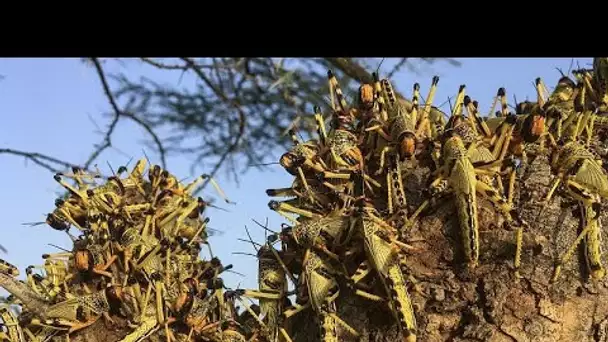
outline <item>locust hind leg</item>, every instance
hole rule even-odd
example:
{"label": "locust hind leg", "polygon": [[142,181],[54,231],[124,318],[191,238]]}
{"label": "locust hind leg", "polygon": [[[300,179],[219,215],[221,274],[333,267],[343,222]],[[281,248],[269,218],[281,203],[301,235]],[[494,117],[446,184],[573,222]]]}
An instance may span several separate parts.
{"label": "locust hind leg", "polygon": [[353,275],[349,277],[347,275],[347,281],[350,287],[354,290],[355,294],[363,298],[377,302],[381,302],[385,300],[383,297],[367,292],[360,288],[361,286],[360,282],[367,276],[371,273],[372,269],[369,265],[368,261],[364,260],[359,266]]}
{"label": "locust hind leg", "polygon": [[604,278],[606,271],[602,263],[601,236],[601,229],[599,221],[600,210],[600,206],[598,203],[594,203],[590,206],[584,206],[584,216],[588,226],[590,226],[590,230],[585,237],[585,253],[586,261],[590,275],[594,279],[599,280]]}
{"label": "locust hind leg", "polygon": [[596,195],[591,194],[585,186],[570,179],[565,181],[565,186],[570,196],[578,200],[582,208],[583,216],[585,227],[577,239],[575,245],[569,250],[568,259],[578,244],[583,238],[585,239],[584,250],[587,264],[591,277],[595,279],[602,279],[605,275],[605,269],[602,264],[601,235],[601,229],[599,219],[601,205]]}
{"label": "locust hind leg", "polygon": [[518,213],[513,211],[513,197],[515,178],[515,171],[511,170],[509,174],[509,182],[507,200],[498,192],[493,188],[484,182],[478,180],[476,184],[477,192],[492,202],[501,212],[506,221],[509,230],[514,222],[513,215],[517,215],[517,227],[515,231],[516,249],[514,259],[514,269],[516,278],[520,278],[519,269],[521,265],[521,257],[523,246],[523,228],[524,224],[520,218]]}
{"label": "locust hind leg", "polygon": [[585,228],[581,232],[565,253],[560,259],[555,267],[553,276],[551,282],[555,282],[558,278],[561,273],[561,269],[563,264],[567,263],[574,253],[579,244],[585,239],[590,231],[594,229],[594,225],[585,220],[586,222]]}
{"label": "locust hind leg", "polygon": [[[447,180],[442,177],[438,177],[431,183],[429,187],[432,191],[431,198],[424,200],[421,204],[408,219],[406,223],[406,228],[412,227],[416,221],[419,215],[430,205],[432,200],[437,197],[448,194],[451,190],[447,188],[448,186]],[[393,221],[392,217],[389,221]]]}

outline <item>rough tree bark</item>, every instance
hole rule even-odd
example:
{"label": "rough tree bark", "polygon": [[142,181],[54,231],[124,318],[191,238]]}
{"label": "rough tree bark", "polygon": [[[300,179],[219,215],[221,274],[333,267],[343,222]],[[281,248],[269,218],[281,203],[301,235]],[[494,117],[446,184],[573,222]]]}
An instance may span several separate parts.
{"label": "rough tree bark", "polygon": [[[458,222],[453,204],[449,197],[439,202],[408,234],[419,251],[409,254],[407,264],[413,277],[417,279],[417,286],[412,286],[410,292],[415,307],[418,324],[418,341],[506,341],[608,341],[608,298],[605,281],[594,283],[588,280],[583,256],[573,257],[563,268],[562,275],[554,285],[550,283],[556,261],[573,242],[581,229],[576,211],[577,206],[558,194],[539,217],[542,201],[548,190],[552,179],[546,156],[539,156],[524,174],[520,174],[516,187],[515,200],[524,220],[530,224],[524,235],[524,249],[522,257],[521,279],[516,279],[513,270],[513,259],[515,248],[515,233],[502,228],[502,220],[489,201],[479,199],[481,249],[479,266],[474,271],[467,271],[460,265],[463,259],[458,232]],[[396,341],[399,337],[394,321],[384,305],[361,299],[344,289],[339,302],[339,316],[362,333],[361,341]],[[408,200],[413,209],[420,203],[428,170],[416,169],[406,180]],[[312,317],[303,317],[298,321],[295,336],[297,341],[317,341]],[[343,331],[341,341],[355,341]],[[601,218],[606,222],[605,212]]]}

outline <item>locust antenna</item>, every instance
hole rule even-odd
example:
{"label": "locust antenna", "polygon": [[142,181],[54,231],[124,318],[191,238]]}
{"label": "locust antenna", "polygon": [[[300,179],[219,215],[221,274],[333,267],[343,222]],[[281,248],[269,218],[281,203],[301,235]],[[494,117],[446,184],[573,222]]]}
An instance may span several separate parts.
{"label": "locust antenna", "polygon": [[[252,244],[252,245],[256,251],[256,253],[259,252],[258,248],[256,247],[256,243],[254,242],[248,229],[247,225],[245,225],[245,227],[246,233],[249,239],[249,240]],[[262,245],[257,244],[260,246]]]}
{"label": "locust antenna", "polygon": [[214,257],[210,244],[207,241],[206,244],[208,248],[209,254],[211,259],[215,258]]}
{"label": "locust antenna", "polygon": [[[269,222],[268,215],[265,220],[265,227],[268,227],[269,226]],[[264,232],[265,236],[265,240],[263,241],[267,242],[268,236],[267,237],[268,233],[268,232],[266,229]]]}
{"label": "locust antenna", "polygon": [[47,244],[50,246],[66,252],[71,253],[72,251],[66,249],[56,245],[49,243]]}
{"label": "locust antenna", "polygon": [[128,168],[129,164],[131,163],[134,158],[133,155],[128,161],[125,166],[125,168],[129,169]]}
{"label": "locust antenna", "polygon": [[450,103],[450,107],[451,105],[451,97],[448,96],[448,99],[441,104],[437,108],[441,109],[443,107],[448,103]]}
{"label": "locust antenna", "polygon": [[296,130],[296,132],[300,140],[303,142],[305,141],[304,137],[301,132],[300,130]]}
{"label": "locust antenna", "polygon": [[28,226],[32,227],[44,224],[47,222],[39,221],[41,222],[29,222],[23,223],[20,225]]}
{"label": "locust antenna", "polygon": [[116,177],[116,174],[114,170],[109,162],[110,161],[106,161],[106,162],[114,177]]}
{"label": "locust antenna", "polygon": [[148,163],[148,165],[149,169],[152,165],[152,164],[149,157],[146,152],[145,149],[142,149],[142,151]]}
{"label": "locust antenna", "polygon": [[242,255],[251,256],[257,258],[258,258],[258,256],[251,253],[243,252],[233,252],[230,254],[237,255]]}
{"label": "locust antenna", "polygon": [[277,165],[281,163],[277,162],[271,162],[269,163],[252,164],[247,165],[249,166],[247,167],[258,167],[262,166]]}
{"label": "locust antenna", "polygon": [[206,201],[206,206],[212,208],[226,212],[230,212],[229,210],[222,208],[218,206],[216,206],[207,202]]}
{"label": "locust antenna", "polygon": [[[449,103],[450,113],[453,113],[453,109],[451,101],[451,97],[448,97],[448,98],[447,102]],[[445,102],[444,103],[445,105]]]}
{"label": "locust antenna", "polygon": [[513,96],[514,105],[509,104],[509,108],[510,107],[515,110],[516,110],[518,102],[517,101],[516,96],[514,93]]}
{"label": "locust antenna", "polygon": [[[270,232],[274,234],[279,234],[279,232],[274,231],[268,228],[260,223],[254,219],[251,220],[259,226],[262,227],[265,231]],[[268,223],[268,217],[266,220],[266,223]]]}
{"label": "locust antenna", "polygon": [[378,65],[377,69],[376,70],[376,75],[379,75],[379,70],[385,59],[384,56]]}
{"label": "locust antenna", "polygon": [[225,270],[225,272],[232,273],[238,275],[242,277],[245,277],[245,275],[236,271],[232,270],[228,269],[230,270]]}
{"label": "locust antenna", "polygon": [[254,247],[255,248],[256,246],[260,246],[262,245],[253,241],[248,240],[240,238],[237,238],[237,240],[242,242],[251,243]]}

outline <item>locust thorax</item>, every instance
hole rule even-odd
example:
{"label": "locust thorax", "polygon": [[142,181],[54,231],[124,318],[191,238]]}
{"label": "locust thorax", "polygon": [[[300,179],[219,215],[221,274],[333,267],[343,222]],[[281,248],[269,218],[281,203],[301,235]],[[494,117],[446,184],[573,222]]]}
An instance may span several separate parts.
{"label": "locust thorax", "polygon": [[468,146],[476,140],[478,136],[474,129],[468,121],[465,121],[464,117],[460,116],[461,120],[456,121],[452,129],[452,132],[454,135],[459,137],[465,146]]}
{"label": "locust thorax", "polygon": [[200,285],[198,280],[194,278],[190,277],[183,281],[183,283],[187,288],[190,291],[197,293]]}
{"label": "locust thorax", "polygon": [[282,292],[285,288],[286,283],[285,280],[285,274],[280,265],[276,264],[274,265],[267,266],[263,269],[260,269],[259,274],[259,282],[260,290],[264,290],[278,292]]}
{"label": "locust thorax", "polygon": [[550,163],[552,171],[555,173],[564,166],[567,161],[569,155],[574,152],[573,148],[573,143],[570,143],[553,150],[550,156]]}
{"label": "locust thorax", "polygon": [[259,272],[258,276],[259,284],[261,290],[269,290],[278,292],[282,292],[285,288],[286,283],[285,280],[285,273],[275,256],[270,249],[270,246],[266,245],[261,248],[259,252],[263,249],[267,250],[263,253],[259,253]]}
{"label": "locust thorax", "polygon": [[443,137],[442,152],[442,156],[446,159],[458,158],[463,152],[466,156],[466,148],[463,141],[459,135],[453,130],[449,129],[444,132]]}
{"label": "locust thorax", "polygon": [[363,164],[363,156],[361,151],[357,145],[358,141],[357,136],[348,130],[338,129],[333,132],[333,135],[330,141],[330,149],[338,156],[342,159],[349,165],[356,168]]}
{"label": "locust thorax", "polygon": [[148,179],[151,183],[155,183],[156,180],[160,178],[162,170],[159,165],[153,165],[150,169],[148,173]]}

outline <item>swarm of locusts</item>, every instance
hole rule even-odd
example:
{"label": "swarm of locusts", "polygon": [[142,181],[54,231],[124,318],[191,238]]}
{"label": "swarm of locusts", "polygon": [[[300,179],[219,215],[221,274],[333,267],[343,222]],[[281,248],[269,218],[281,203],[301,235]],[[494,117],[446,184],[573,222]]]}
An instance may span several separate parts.
{"label": "swarm of locusts", "polygon": [[[374,74],[374,83],[361,85],[355,103],[347,103],[335,76],[329,70],[328,77],[332,109],[328,114],[315,107],[318,138],[302,142],[292,130],[293,147],[279,159],[281,166],[295,178],[290,187],[266,190],[268,195],[277,199],[269,202],[269,207],[290,222],[269,236],[266,243],[258,248],[260,289],[256,291],[240,291],[242,295],[258,298],[267,341],[289,341],[290,337],[283,324],[303,310],[312,309],[317,318],[320,340],[328,342],[359,337],[358,329],[339,317],[337,305],[341,290],[346,290],[368,300],[382,303],[391,312],[403,341],[415,341],[418,335],[416,318],[424,314],[415,311],[409,294],[417,285],[405,258],[417,248],[407,238],[409,232],[439,199],[453,201],[458,221],[460,250],[464,269],[474,269],[480,265],[480,248],[478,198],[486,199],[503,218],[503,228],[511,232],[515,247],[511,257],[514,277],[519,277],[523,233],[532,223],[522,219],[513,194],[520,180],[517,176],[541,155],[547,155],[554,177],[544,203],[548,203],[558,190],[580,208],[582,227],[577,238],[556,263],[552,279],[557,280],[564,264],[570,260],[579,244],[583,242],[589,275],[599,280],[605,275],[600,246],[600,203],[608,194],[608,180],[601,157],[595,153],[598,137],[605,133],[608,109],[608,58],[595,58],[592,70],[574,70],[574,80],[564,75],[551,93],[540,78],[536,80],[537,102],[515,103],[515,113],[510,111],[505,88],[498,89],[489,115],[483,116],[478,111],[478,102],[466,94],[466,85],[461,85],[449,115],[432,105],[439,79],[434,77],[425,100],[421,102],[420,85],[414,84],[411,102],[397,97],[389,81]],[[424,181],[427,186],[420,205],[407,204],[404,178],[422,165],[431,169]],[[288,280],[293,283],[296,304],[286,307]],[[281,247],[276,251],[272,244],[281,241]]]}
{"label": "swarm of locusts", "polygon": [[[600,150],[608,129],[608,58],[595,58],[592,70],[574,70],[573,79],[564,75],[550,93],[540,78],[535,81],[537,101],[516,103],[511,112],[504,87],[497,90],[489,115],[480,115],[478,102],[466,93],[466,85],[461,85],[449,114],[432,105],[440,78],[434,77],[424,101],[419,84],[414,84],[411,102],[397,96],[388,80],[375,73],[372,84],[361,84],[355,103],[348,103],[333,72],[327,72],[332,109],[328,114],[314,107],[317,138],[302,142],[294,129],[289,132],[294,146],[280,157],[280,165],[295,178],[290,187],[268,189],[269,207],[288,221],[277,232],[263,225],[270,233],[262,244],[252,241],[258,261],[258,288],[227,290],[218,276],[226,269],[217,258],[203,260],[198,256],[206,239],[206,221],[199,217],[207,203],[190,195],[202,177],[185,187],[166,171],[152,165],[145,176],[145,160],[141,160],[125,178],[126,168],[122,168],[102,186],[92,186],[94,176],[75,169],[73,174],[59,174],[54,177],[70,194],[46,220],[54,229],[67,230],[72,226],[81,231],[72,251],[44,255],[44,266],[26,268],[26,281],[17,280],[18,270],[3,262],[0,283],[11,294],[6,303],[22,308],[18,315],[7,307],[0,310],[3,321],[2,340],[14,342],[63,339],[99,321],[125,321],[129,330],[121,341],[216,341],[291,342],[298,331],[298,316],[308,309],[316,318],[318,341],[329,342],[362,338],[359,327],[340,317],[339,301],[345,291],[382,306],[391,313],[403,342],[413,342],[421,335],[417,323],[425,314],[416,310],[410,295],[417,287],[411,255],[418,250],[410,234],[439,202],[452,201],[458,223],[458,245],[464,270],[476,270],[488,260],[483,258],[478,198],[491,203],[516,247],[510,257],[514,278],[519,278],[524,232],[537,223],[524,220],[514,194],[522,182],[520,177],[540,155],[547,158],[554,179],[543,197],[545,206],[558,193],[579,209],[581,228],[577,237],[556,261],[550,278],[555,282],[581,243],[589,276],[597,281],[606,275],[602,260],[600,211],[602,199],[608,196],[608,178]],[[408,203],[407,176],[426,167],[421,203]],[[77,186],[66,183],[65,178],[72,178]]]}
{"label": "swarm of locusts", "polygon": [[208,176],[202,176],[186,186],[182,184],[172,175],[155,164],[146,172],[147,160],[141,158],[130,172],[123,166],[102,185],[97,184],[101,176],[74,168],[73,173],[55,174],[54,179],[69,192],[67,197],[56,201],[56,209],[47,216],[46,223],[56,230],[69,231],[74,226],[79,232],[79,237],[72,237],[74,249],[43,255],[44,265],[30,266],[25,270],[25,280],[18,280],[19,269],[4,261],[0,264],[0,285],[10,294],[0,311],[3,329],[0,333],[0,340],[14,342],[37,341],[69,341],[71,336],[98,322],[105,321],[104,330],[109,332],[121,321],[125,332],[117,339],[124,342],[149,341],[246,341],[236,320],[236,314],[232,298],[224,298],[224,285],[219,275],[232,266],[224,266],[215,256],[205,261],[200,256],[203,244],[207,244],[207,220],[200,217],[208,204],[203,199],[192,197],[193,190]]}

